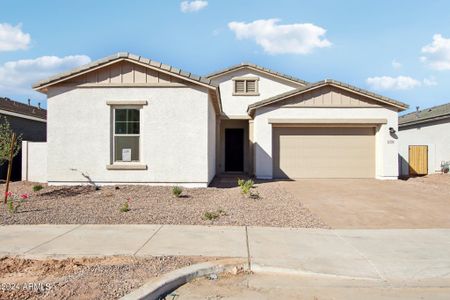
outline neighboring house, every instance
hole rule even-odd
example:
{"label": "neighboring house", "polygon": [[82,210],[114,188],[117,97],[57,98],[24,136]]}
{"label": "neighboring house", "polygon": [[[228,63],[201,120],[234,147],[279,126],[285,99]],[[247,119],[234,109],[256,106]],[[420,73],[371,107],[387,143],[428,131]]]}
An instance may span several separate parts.
{"label": "neighboring house", "polygon": [[207,186],[215,176],[227,173],[239,175],[244,173],[265,179],[280,178],[367,178],[394,179],[398,177],[398,146],[394,133],[398,126],[398,112],[408,108],[406,104],[333,80],[327,80],[311,84],[302,80],[251,64],[241,64],[204,77],[197,76],[185,71],[128,53],[120,53],[37,83],[33,88],[48,95],[48,108],[47,176],[49,184],[78,184],[90,181],[99,184],[133,183],[166,185]]}
{"label": "neighboring house", "polygon": [[442,165],[450,161],[450,103],[441,105],[413,112],[399,117],[400,159],[400,172],[402,176],[431,174],[437,172],[441,172]]}
{"label": "neighboring house", "polygon": [[[0,121],[2,122],[5,116],[12,128],[17,134],[22,136],[22,140],[37,142],[46,142],[46,110],[41,108],[25,104],[6,98],[0,97]],[[21,180],[22,149],[13,160],[13,167],[11,175],[12,180]],[[7,174],[7,162],[0,167],[0,179],[5,181]]]}

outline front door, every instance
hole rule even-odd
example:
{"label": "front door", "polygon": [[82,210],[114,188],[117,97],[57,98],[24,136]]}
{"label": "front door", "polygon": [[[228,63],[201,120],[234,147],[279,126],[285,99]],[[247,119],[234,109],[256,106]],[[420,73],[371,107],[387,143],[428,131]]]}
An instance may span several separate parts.
{"label": "front door", "polygon": [[244,128],[225,128],[225,172],[243,172],[244,170],[243,166],[244,166]]}

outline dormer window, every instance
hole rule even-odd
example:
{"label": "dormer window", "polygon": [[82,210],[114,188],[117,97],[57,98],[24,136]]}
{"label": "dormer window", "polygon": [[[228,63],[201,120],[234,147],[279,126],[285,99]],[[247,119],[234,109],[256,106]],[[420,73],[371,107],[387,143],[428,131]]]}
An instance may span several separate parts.
{"label": "dormer window", "polygon": [[259,95],[258,84],[259,78],[255,77],[243,77],[241,78],[234,78],[233,81],[234,86],[233,95],[240,96],[255,96]]}

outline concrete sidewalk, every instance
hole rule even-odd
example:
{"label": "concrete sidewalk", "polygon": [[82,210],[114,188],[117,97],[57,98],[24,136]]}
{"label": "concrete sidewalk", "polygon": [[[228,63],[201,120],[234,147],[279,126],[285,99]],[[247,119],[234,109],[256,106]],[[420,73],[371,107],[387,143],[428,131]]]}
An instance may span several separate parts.
{"label": "concrete sidewalk", "polygon": [[450,229],[382,230],[332,230],[256,227],[165,225],[14,225],[0,227],[0,255],[15,255],[31,258],[124,255],[149,256],[170,255],[224,257],[243,257],[249,259],[253,270],[280,271],[302,274],[314,274],[368,279],[395,280],[450,279]]}

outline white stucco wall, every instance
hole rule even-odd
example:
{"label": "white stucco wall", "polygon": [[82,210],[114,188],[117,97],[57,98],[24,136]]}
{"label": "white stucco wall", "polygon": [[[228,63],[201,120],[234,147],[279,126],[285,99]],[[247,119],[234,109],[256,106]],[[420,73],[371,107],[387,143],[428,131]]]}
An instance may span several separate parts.
{"label": "white stucco wall", "polygon": [[416,125],[409,127],[399,129],[399,132],[400,171],[401,175],[409,175],[409,170],[408,159],[409,161],[408,149],[409,145],[424,145],[428,146],[428,173],[431,174],[436,172],[440,172],[441,162],[446,161],[450,161],[450,119],[438,121]]}
{"label": "white stucco wall", "polygon": [[[206,186],[211,175],[208,163],[208,95],[206,89],[194,87],[164,88],[86,88],[70,89],[57,87],[49,89],[48,98],[48,183],[53,184],[74,184],[91,180],[99,184],[129,183],[140,184],[174,184],[186,186]],[[111,163],[112,131],[112,108],[105,103],[109,100],[145,100],[149,103],[141,109],[141,163],[147,165],[147,170],[107,170],[106,166]]]}
{"label": "white stucco wall", "polygon": [[40,182],[42,183],[47,182],[47,143],[43,142],[34,142],[22,141],[22,180],[26,181],[25,180],[33,182]]}
{"label": "white stucco wall", "polygon": [[209,102],[208,100],[208,121],[207,125],[208,129],[208,183],[210,183],[213,179],[216,174],[216,113],[212,103],[211,97]]}
{"label": "white stucco wall", "polygon": [[272,126],[267,119],[336,119],[340,118],[345,119],[387,119],[387,123],[380,126],[377,131],[375,136],[376,144],[376,177],[380,179],[396,179],[398,176],[398,141],[389,134],[389,126],[397,130],[398,124],[398,116],[395,110],[380,107],[368,108],[313,108],[285,107],[277,108],[265,106],[259,109],[255,112],[254,126],[255,148],[255,174],[258,178],[265,179],[271,179],[273,166],[272,155]]}
{"label": "white stucco wall", "polygon": [[[299,87],[302,85],[273,77],[266,74],[249,69],[241,69],[234,72],[228,73],[213,79],[219,83],[220,90],[223,109],[225,115],[233,117],[248,117],[247,111],[248,105],[294,89]],[[234,87],[232,79],[236,77],[258,77],[259,79],[258,83],[259,95],[257,96],[233,96]]]}

